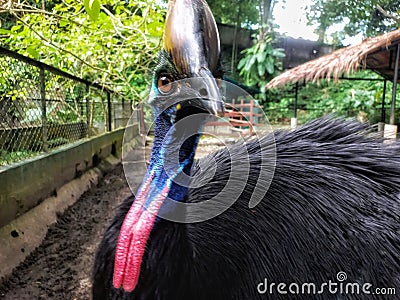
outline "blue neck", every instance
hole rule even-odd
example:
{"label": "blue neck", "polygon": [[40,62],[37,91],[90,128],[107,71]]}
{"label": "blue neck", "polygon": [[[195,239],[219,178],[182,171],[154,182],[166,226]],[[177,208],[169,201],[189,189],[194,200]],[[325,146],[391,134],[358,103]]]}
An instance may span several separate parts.
{"label": "blue neck", "polygon": [[[167,114],[162,113],[156,118],[154,132],[154,144],[152,150],[149,167],[145,178],[154,174],[152,182],[159,191],[169,183],[170,187],[168,197],[176,201],[183,201],[188,191],[190,171],[194,160],[195,153],[200,135],[199,133],[189,136],[187,131],[175,128]],[[146,204],[152,201],[150,196]],[[197,133],[200,129],[201,125],[197,125],[198,127]],[[168,178],[172,179],[172,182],[168,183]],[[179,162],[177,161],[176,157],[179,157]],[[184,174],[189,175],[184,177]]]}

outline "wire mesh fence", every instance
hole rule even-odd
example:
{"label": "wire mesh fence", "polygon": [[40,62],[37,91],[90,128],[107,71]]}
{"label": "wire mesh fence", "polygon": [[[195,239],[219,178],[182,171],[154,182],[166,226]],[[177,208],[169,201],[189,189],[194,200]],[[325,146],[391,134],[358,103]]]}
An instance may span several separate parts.
{"label": "wire mesh fence", "polygon": [[20,55],[1,47],[0,49],[0,167],[11,163],[43,152],[47,152],[57,147],[71,143],[78,140],[103,133],[125,125],[132,113],[132,103],[116,93],[97,85],[76,77],[47,65]]}

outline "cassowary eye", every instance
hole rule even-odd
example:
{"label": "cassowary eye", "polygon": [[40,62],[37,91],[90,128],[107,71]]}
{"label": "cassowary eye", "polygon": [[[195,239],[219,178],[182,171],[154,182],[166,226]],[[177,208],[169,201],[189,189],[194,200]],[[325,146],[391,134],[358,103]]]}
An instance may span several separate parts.
{"label": "cassowary eye", "polygon": [[164,94],[169,93],[172,89],[172,84],[173,80],[171,76],[167,75],[162,75],[158,77],[157,83],[157,87],[160,93]]}

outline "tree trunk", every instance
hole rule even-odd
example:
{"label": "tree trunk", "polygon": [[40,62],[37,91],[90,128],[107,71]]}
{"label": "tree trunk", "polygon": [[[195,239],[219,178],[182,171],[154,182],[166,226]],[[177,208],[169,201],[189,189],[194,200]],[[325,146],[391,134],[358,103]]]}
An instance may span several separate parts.
{"label": "tree trunk", "polygon": [[259,10],[260,18],[259,16],[260,22],[260,31],[259,40],[263,40],[265,32],[265,27],[268,23],[272,16],[272,10],[274,2],[274,0],[259,0],[259,4],[260,8]]}
{"label": "tree trunk", "polygon": [[323,43],[325,38],[326,30],[326,26],[322,24],[321,24],[318,29],[317,31],[318,33],[318,42]]}
{"label": "tree trunk", "polygon": [[265,0],[264,3],[264,18],[263,22],[264,24],[268,24],[269,19],[270,21],[272,11],[271,9],[273,0]]}
{"label": "tree trunk", "polygon": [[237,49],[238,49],[237,44],[237,34],[238,30],[240,27],[240,21],[241,7],[240,2],[239,2],[236,21],[234,33],[232,46],[231,63],[231,72],[232,76],[235,75],[236,71]]}

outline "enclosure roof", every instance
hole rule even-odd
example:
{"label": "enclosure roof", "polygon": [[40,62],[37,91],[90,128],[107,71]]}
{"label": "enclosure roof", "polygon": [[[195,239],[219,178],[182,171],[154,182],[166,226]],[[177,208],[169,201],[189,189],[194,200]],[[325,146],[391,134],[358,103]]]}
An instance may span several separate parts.
{"label": "enclosure roof", "polygon": [[310,81],[314,82],[325,78],[329,81],[332,78],[337,81],[342,74],[349,74],[360,68],[370,69],[389,80],[393,80],[394,74],[394,69],[396,54],[396,47],[400,42],[400,29],[375,37],[366,39],[358,44],[339,49],[329,54],[310,61],[291,69],[272,79],[266,86],[267,89],[273,88],[284,85],[288,83],[305,82]]}

